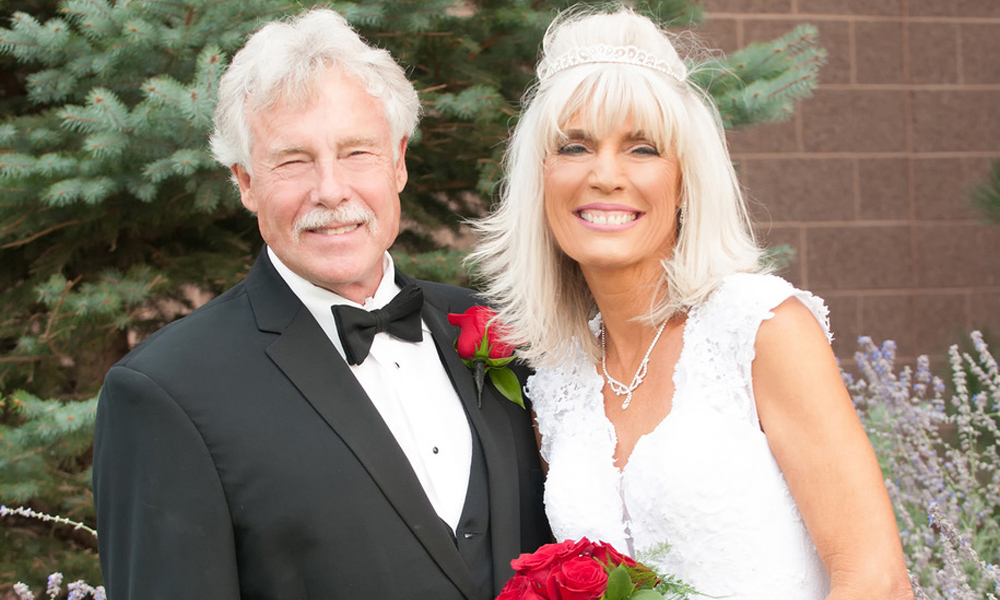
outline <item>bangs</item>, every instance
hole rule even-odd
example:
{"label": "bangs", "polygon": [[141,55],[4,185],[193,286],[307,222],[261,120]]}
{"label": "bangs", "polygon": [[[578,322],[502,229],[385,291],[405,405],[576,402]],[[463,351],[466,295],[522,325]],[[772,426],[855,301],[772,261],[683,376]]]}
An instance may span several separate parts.
{"label": "bangs", "polygon": [[563,109],[555,120],[556,126],[544,136],[547,140],[546,154],[552,154],[567,137],[564,126],[574,117],[580,117],[587,131],[601,139],[631,119],[634,132],[641,133],[642,137],[653,143],[659,151],[675,153],[684,144],[678,144],[677,110],[683,110],[683,105],[670,84],[654,74],[647,68],[624,65],[617,68],[609,68],[604,64],[602,69],[594,71],[582,77],[563,104]]}

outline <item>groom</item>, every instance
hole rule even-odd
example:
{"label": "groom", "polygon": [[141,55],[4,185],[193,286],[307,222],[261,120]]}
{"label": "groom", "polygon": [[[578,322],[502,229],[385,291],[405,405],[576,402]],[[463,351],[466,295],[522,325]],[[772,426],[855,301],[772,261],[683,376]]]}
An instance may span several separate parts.
{"label": "groom", "polygon": [[216,158],[231,169],[245,206],[255,214],[266,246],[246,280],[187,317],[160,330],[109,371],[99,403],[95,441],[94,488],[104,580],[111,600],[370,598],[391,599],[482,600],[494,597],[511,573],[509,560],[549,540],[541,504],[541,474],[529,414],[487,386],[479,397],[470,372],[454,352],[455,329],[448,324],[447,313],[462,313],[477,302],[467,290],[413,280],[396,271],[387,250],[399,232],[399,194],[406,182],[405,150],[420,111],[416,92],[387,52],[366,46],[336,12],[315,9],[289,22],[265,25],[236,55],[221,82],[212,143]]}

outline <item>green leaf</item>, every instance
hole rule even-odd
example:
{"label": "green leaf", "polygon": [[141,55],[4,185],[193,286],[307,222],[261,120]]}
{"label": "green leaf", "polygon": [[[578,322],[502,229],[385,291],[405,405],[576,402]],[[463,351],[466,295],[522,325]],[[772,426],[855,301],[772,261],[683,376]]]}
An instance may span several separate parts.
{"label": "green leaf", "polygon": [[630,596],[628,600],[663,600],[664,596],[654,590],[642,589],[644,590],[639,590]]}
{"label": "green leaf", "polygon": [[624,566],[620,565],[609,573],[607,589],[603,599],[607,600],[628,600],[631,596],[635,589],[628,572]]}
{"label": "green leaf", "polygon": [[490,367],[500,368],[505,367],[514,360],[515,360],[516,356],[512,355],[505,358],[491,358],[485,359],[486,365]]}
{"label": "green leaf", "polygon": [[487,360],[489,358],[490,346],[488,336],[488,326],[484,331],[481,341],[477,344],[474,356],[475,359]]}
{"label": "green leaf", "polygon": [[507,368],[488,368],[487,372],[490,379],[500,393],[504,395],[507,399],[524,408],[524,404],[519,381],[511,369]]}

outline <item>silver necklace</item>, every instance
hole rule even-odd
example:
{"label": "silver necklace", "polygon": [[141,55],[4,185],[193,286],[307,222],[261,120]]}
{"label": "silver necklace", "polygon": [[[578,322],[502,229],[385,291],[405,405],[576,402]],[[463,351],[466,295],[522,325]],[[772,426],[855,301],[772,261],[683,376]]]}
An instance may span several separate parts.
{"label": "silver necklace", "polygon": [[627,409],[631,402],[634,392],[642,382],[647,372],[650,355],[665,327],[666,323],[661,324],[654,339],[648,349],[633,378],[630,385],[627,386],[623,383],[611,377],[606,368],[606,329],[602,320],[601,329],[602,367],[605,379],[612,391],[618,396],[625,395],[625,399],[622,404],[622,410]]}

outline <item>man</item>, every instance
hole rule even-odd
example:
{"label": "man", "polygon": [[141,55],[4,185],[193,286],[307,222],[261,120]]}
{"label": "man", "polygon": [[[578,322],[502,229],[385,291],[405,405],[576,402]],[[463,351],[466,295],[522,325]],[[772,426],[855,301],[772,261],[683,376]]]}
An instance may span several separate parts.
{"label": "man", "polygon": [[446,314],[463,312],[476,303],[469,291],[411,280],[394,270],[387,249],[399,232],[399,194],[406,182],[405,150],[420,111],[416,92],[387,52],[366,46],[336,12],[316,9],[288,22],[265,25],[236,55],[221,82],[212,143],[217,158],[231,169],[244,205],[256,215],[266,247],[245,281],[185,318],[156,333],[109,371],[99,404],[95,440],[94,477],[102,569],[111,600],[175,598],[235,599],[374,598],[479,600],[494,597],[510,574],[509,560],[546,542],[548,533],[541,506],[541,472],[528,413],[487,385],[479,396],[471,374],[453,350],[456,332]]}

